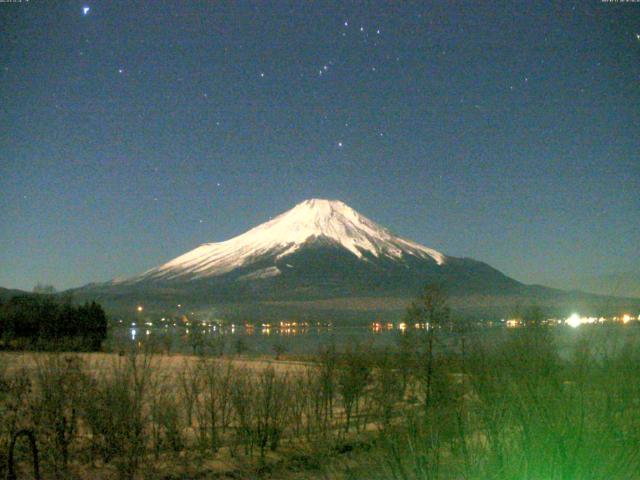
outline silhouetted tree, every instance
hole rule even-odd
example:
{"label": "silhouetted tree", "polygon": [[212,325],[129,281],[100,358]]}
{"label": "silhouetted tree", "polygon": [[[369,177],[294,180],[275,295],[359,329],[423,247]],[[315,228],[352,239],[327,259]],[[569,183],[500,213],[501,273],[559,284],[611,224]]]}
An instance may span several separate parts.
{"label": "silhouetted tree", "polygon": [[287,352],[287,348],[283,343],[279,342],[273,345],[272,348],[274,352],[275,356],[275,360],[280,360],[281,355]]}
{"label": "silhouetted tree", "polygon": [[405,320],[409,325],[417,324],[423,324],[426,328],[426,334],[420,353],[419,369],[424,390],[424,395],[425,409],[429,408],[433,392],[434,362],[434,345],[436,332],[450,320],[450,310],[448,306],[448,297],[440,285],[427,285],[419,298],[413,302],[406,313]]}

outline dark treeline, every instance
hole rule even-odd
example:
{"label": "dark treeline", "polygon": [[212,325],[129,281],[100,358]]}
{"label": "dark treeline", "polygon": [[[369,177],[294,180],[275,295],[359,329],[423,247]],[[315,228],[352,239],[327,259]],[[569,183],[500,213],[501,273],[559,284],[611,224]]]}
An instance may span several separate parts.
{"label": "dark treeline", "polygon": [[61,301],[50,295],[27,295],[13,297],[5,303],[0,303],[0,344],[1,348],[18,349],[34,349],[53,350],[65,349],[78,350],[99,350],[102,342],[106,338],[107,328],[107,319],[104,311],[100,305],[94,302],[76,305],[67,300]]}

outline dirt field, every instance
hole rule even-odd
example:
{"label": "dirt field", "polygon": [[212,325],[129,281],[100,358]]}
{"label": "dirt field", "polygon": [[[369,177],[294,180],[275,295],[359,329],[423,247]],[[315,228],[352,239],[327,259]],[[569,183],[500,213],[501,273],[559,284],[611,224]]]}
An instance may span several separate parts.
{"label": "dirt field", "polygon": [[[205,357],[210,361],[214,361],[224,365],[230,364],[235,368],[259,371],[272,367],[277,373],[292,372],[290,373],[303,372],[311,363],[287,360],[277,360],[267,357],[251,357],[225,356],[220,358]],[[51,353],[31,352],[0,352],[0,367],[9,373],[23,368],[34,369],[38,363],[51,355]],[[151,366],[164,372],[176,372],[181,370],[186,366],[194,366],[202,357],[181,354],[163,355],[154,353],[151,357]],[[64,357],[79,357],[91,371],[104,371],[111,368],[124,358],[114,353],[72,353],[60,353]]]}

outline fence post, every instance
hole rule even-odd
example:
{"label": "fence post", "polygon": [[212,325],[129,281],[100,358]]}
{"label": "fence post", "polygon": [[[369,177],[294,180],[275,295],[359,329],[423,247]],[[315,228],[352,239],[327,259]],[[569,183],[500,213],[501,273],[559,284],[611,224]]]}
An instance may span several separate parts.
{"label": "fence post", "polygon": [[15,433],[12,438],[10,444],[8,456],[8,461],[7,480],[16,480],[14,461],[14,451],[17,440],[20,436],[26,436],[29,440],[32,452],[34,476],[35,480],[40,480],[39,464],[38,457],[38,452],[35,435],[32,429],[22,429]]}

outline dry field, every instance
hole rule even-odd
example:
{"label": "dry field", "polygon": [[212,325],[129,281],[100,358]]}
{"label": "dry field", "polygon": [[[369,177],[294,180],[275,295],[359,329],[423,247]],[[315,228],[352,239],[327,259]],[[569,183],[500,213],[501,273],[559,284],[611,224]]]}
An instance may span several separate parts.
{"label": "dry field", "polygon": [[[521,329],[484,344],[481,336],[470,335],[465,343],[435,356],[430,353],[438,335],[407,337],[392,351],[373,351],[357,348],[319,353],[315,362],[274,361],[268,358],[217,358],[176,355],[155,355],[3,353],[0,357],[0,476],[7,477],[7,453],[11,439],[21,428],[33,432],[39,450],[42,478],[158,479],[219,478],[252,479],[384,479],[413,480],[555,479],[622,480],[638,478],[640,459],[640,347],[627,330],[586,327],[560,355],[553,335],[545,328]],[[30,478],[31,455],[23,438],[14,452],[19,478]]]}
{"label": "dry field", "polygon": [[[228,365],[238,369],[246,369],[254,371],[261,371],[267,368],[272,368],[279,373],[289,372],[294,373],[301,373],[312,363],[288,360],[275,360],[269,357],[245,357],[229,355],[221,358],[213,357],[207,357],[207,361],[214,362],[221,366]],[[9,373],[24,369],[32,372],[40,364],[53,354],[38,352],[0,352],[0,367]],[[80,353],[70,352],[58,354],[65,358],[77,358],[81,360],[88,370],[95,373],[108,371],[123,360],[123,356],[113,353]],[[165,355],[161,354],[151,354],[149,358],[152,367],[167,373],[177,373],[185,368],[192,367],[202,360],[201,356],[178,354]]]}

